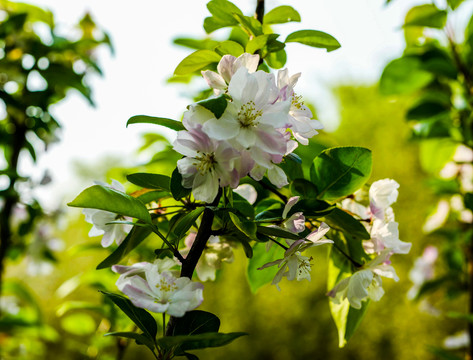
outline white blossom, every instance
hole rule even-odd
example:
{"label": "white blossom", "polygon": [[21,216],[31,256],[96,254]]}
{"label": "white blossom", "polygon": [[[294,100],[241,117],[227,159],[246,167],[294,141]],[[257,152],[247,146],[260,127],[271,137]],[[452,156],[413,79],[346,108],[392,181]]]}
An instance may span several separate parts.
{"label": "white blossom", "polygon": [[297,96],[294,91],[294,88],[301,74],[298,73],[289,77],[287,68],[279,71],[277,84],[280,91],[279,99],[283,101],[290,100],[291,104],[287,120],[286,128],[290,129],[295,139],[304,145],[308,145],[308,139],[319,133],[316,131],[324,128],[323,126],[318,120],[312,119],[313,115],[309,108],[301,101],[302,96]]}
{"label": "white blossom", "polygon": [[193,282],[187,277],[176,277],[172,271],[166,270],[170,264],[168,260],[157,260],[154,264],[144,263],[134,267],[129,267],[128,271],[122,268],[113,267],[115,271],[124,271],[117,282],[117,285],[121,291],[129,297],[131,302],[136,306],[142,308],[158,313],[166,313],[171,316],[178,317],[184,316],[186,312],[193,310],[201,304],[203,300],[203,285],[199,283]]}
{"label": "white blossom", "polygon": [[304,239],[297,240],[285,251],[283,260],[282,258],[266,264],[259,268],[259,270],[276,265],[278,265],[279,269],[271,283],[276,286],[278,290],[280,290],[279,283],[282,279],[284,277],[291,281],[295,279],[298,281],[305,279],[310,281],[311,263],[312,257],[303,256],[301,253],[311,247],[334,242],[331,240],[321,238],[327,233],[330,228],[323,222],[320,227],[311,233]]}
{"label": "white blossom", "polygon": [[235,166],[234,160],[239,157],[239,153],[235,150],[226,142],[213,140],[201,130],[201,125],[187,131],[179,131],[176,139],[173,144],[174,150],[186,156],[182,159],[178,160],[177,165],[178,170],[182,177],[182,185],[186,188],[192,188],[193,195],[198,200],[211,203],[217,195],[219,187],[229,186],[236,187],[242,175]]}
{"label": "white blossom", "polygon": [[254,73],[258,67],[259,59],[259,55],[253,55],[248,53],[244,53],[237,58],[231,55],[224,55],[217,66],[218,73],[208,70],[202,71],[202,75],[207,82],[209,86],[213,89],[215,94],[218,95],[227,91],[228,85],[236,71],[242,67],[246,68],[249,73]]}
{"label": "white blossom", "polygon": [[[119,246],[125,238],[127,234],[131,231],[132,225],[126,224],[109,224],[114,221],[121,220],[133,221],[130,217],[123,216],[110,212],[102,210],[85,208],[82,213],[85,215],[85,220],[93,225],[88,235],[91,237],[103,235],[101,242],[102,247],[108,247],[115,241]],[[111,185],[101,182],[95,182],[96,184],[108,187],[124,193],[125,189],[121,183],[113,179]]]}
{"label": "white blossom", "polygon": [[338,283],[326,294],[332,298],[333,303],[339,303],[346,298],[352,308],[360,309],[363,301],[370,299],[374,301],[379,301],[384,294],[384,290],[382,287],[382,281],[381,276],[394,279],[395,281],[399,280],[393,267],[387,264],[387,260],[390,255],[389,250],[386,250],[359,270],[352,275],[343,279]]}
{"label": "white blossom", "polygon": [[[233,262],[234,258],[233,252],[231,246],[227,243],[223,241],[217,236],[210,236],[205,248],[196,266],[196,271],[198,278],[202,281],[214,281],[216,278],[216,271],[221,268],[222,262],[226,262],[230,263]],[[192,232],[185,238],[186,249],[181,250],[181,254],[186,257],[196,237],[196,232]]]}

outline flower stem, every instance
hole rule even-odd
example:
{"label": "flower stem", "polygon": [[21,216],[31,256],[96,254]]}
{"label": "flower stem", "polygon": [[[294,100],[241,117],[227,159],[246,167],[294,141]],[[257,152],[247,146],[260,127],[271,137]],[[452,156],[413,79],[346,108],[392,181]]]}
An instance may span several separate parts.
{"label": "flower stem", "polygon": [[[187,277],[191,279],[198,262],[206,246],[208,240],[212,234],[212,226],[214,218],[214,212],[211,208],[217,206],[222,195],[222,189],[220,188],[216,197],[212,203],[204,210],[199,228],[193,244],[186,257],[182,262],[181,260],[182,265],[180,277]],[[166,329],[165,335],[172,336],[175,325],[174,317],[170,316]]]}
{"label": "flower stem", "polygon": [[166,313],[164,312],[162,313],[163,321],[163,338],[166,334],[166,330],[165,332],[166,326]]}
{"label": "flower stem", "polygon": [[276,240],[270,237],[271,240],[278,245],[286,250],[290,249]]}
{"label": "flower stem", "polygon": [[177,248],[170,243],[160,232],[156,225],[152,225],[151,229],[152,229],[154,233],[158,235],[161,239],[169,248],[173,253],[176,258],[183,264],[187,261],[186,260],[180,253]]}

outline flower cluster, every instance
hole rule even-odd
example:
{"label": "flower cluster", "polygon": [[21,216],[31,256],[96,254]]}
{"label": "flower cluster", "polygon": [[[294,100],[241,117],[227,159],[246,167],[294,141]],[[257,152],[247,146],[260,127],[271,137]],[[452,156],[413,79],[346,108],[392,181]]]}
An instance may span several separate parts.
{"label": "flower cluster", "polygon": [[277,188],[288,184],[287,178],[283,170],[276,165],[282,162],[284,156],[292,152],[297,146],[297,141],[304,144],[322,128],[321,122],[312,119],[312,113],[301,101],[301,97],[295,94],[294,89],[300,74],[289,76],[287,69],[280,71],[276,80],[274,75],[257,69],[259,56],[246,53],[237,58],[230,55],[224,55],[217,67],[218,72],[204,71],[203,76],[216,95],[221,95],[226,103],[224,111],[218,116],[200,103],[191,105],[184,115],[183,122],[186,129],[179,132],[173,145],[175,150],[185,156],[177,165],[182,178],[182,185],[187,188],[192,188],[194,196],[197,200],[211,203],[217,194],[219,187],[229,186],[236,188],[241,178],[248,175],[259,181],[266,175]]}
{"label": "flower cluster", "polygon": [[410,250],[412,244],[404,242],[399,239],[398,223],[394,220],[394,213],[391,205],[397,200],[399,184],[391,179],[383,179],[373,183],[369,190],[369,207],[364,206],[356,201],[359,194],[355,194],[355,199],[344,199],[341,206],[367,222],[367,229],[370,234],[370,240],[364,241],[363,246],[367,254],[373,254],[375,258],[363,266],[351,276],[341,280],[328,294],[334,302],[338,303],[346,298],[351,306],[357,309],[361,308],[361,302],[370,299],[378,301],[384,293],[381,276],[399,281],[395,271],[391,264],[390,257],[394,254],[407,254]]}

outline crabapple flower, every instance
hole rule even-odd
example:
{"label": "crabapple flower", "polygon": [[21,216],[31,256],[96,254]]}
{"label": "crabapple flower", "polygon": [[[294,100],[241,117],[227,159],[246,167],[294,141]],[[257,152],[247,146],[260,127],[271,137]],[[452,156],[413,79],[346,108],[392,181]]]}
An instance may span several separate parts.
{"label": "crabapple flower", "polygon": [[280,92],[279,99],[283,101],[291,100],[291,104],[287,119],[288,122],[286,127],[290,129],[295,139],[304,145],[308,145],[308,139],[319,133],[316,131],[324,128],[323,126],[319,121],[312,119],[313,115],[309,108],[305,106],[301,100],[301,96],[297,96],[294,91],[294,88],[300,75],[300,72],[289,77],[287,68],[279,71],[278,74],[277,84]]}
{"label": "crabapple flower", "polygon": [[120,276],[116,283],[117,288],[121,291],[123,291],[124,286],[128,283],[128,279],[133,276],[137,275],[144,276],[146,270],[155,268],[156,271],[161,272],[166,271],[177,277],[180,273],[177,270],[178,263],[173,259],[165,257],[167,258],[157,260],[153,263],[144,262],[136,263],[130,266],[118,265],[113,265],[111,269],[114,272],[120,275]]}
{"label": "crabapple flower", "polygon": [[241,67],[235,72],[228,86],[228,94],[232,100],[227,106],[226,110],[219,119],[214,118],[203,123],[203,130],[213,139],[230,141],[235,148],[247,149],[257,147],[270,154],[283,156],[286,152],[286,142],[284,136],[275,129],[284,127],[290,107],[290,100],[276,102],[278,95],[278,90],[275,84],[273,75],[260,71],[249,73],[248,69]]}
{"label": "crabapple flower", "polygon": [[371,239],[363,242],[364,249],[368,253],[381,253],[383,250],[388,249],[393,253],[401,254],[405,254],[409,253],[412,244],[400,240],[399,237],[398,223],[394,221],[386,223],[380,219],[375,219],[371,227]]}
{"label": "crabapple flower", "polygon": [[276,265],[280,268],[276,274],[272,282],[272,285],[276,285],[277,289],[280,290],[279,283],[282,279],[284,277],[291,281],[295,279],[298,281],[305,279],[310,280],[311,263],[312,257],[303,256],[302,252],[308,248],[334,242],[331,240],[321,238],[327,233],[330,228],[323,222],[320,227],[311,233],[304,239],[297,240],[285,251],[283,259],[279,259],[264,265],[257,270],[259,270]]}
{"label": "crabapple flower", "polygon": [[[216,271],[221,268],[222,262],[226,262],[230,263],[233,262],[234,258],[233,252],[231,247],[228,243],[221,241],[219,237],[211,235],[209,239],[196,267],[196,271],[198,278],[202,281],[214,281],[216,278]],[[185,239],[186,249],[180,252],[185,258],[196,237],[196,232],[191,232]]]}
{"label": "crabapple flower", "polygon": [[[176,317],[182,317],[185,313],[198,307],[203,302],[203,285],[196,282],[192,282],[188,277],[177,277],[170,271],[162,270],[162,260],[157,260],[154,264],[142,263],[140,265],[121,274],[121,278],[117,283],[121,291],[129,297],[131,302],[136,306],[145,309],[158,313],[164,313]],[[138,274],[132,274],[137,270]]]}
{"label": "crabapple flower", "polygon": [[422,256],[416,259],[413,267],[409,273],[409,279],[413,282],[413,286],[409,290],[407,295],[410,300],[416,297],[421,287],[425,282],[434,278],[434,266],[436,261],[438,257],[438,249],[434,246],[427,246],[424,250]]}
{"label": "crabapple flower", "polygon": [[176,139],[173,144],[174,150],[186,156],[182,159],[178,160],[177,165],[178,170],[182,177],[182,183],[183,187],[192,189],[195,199],[209,203],[214,200],[218,192],[219,186],[226,186],[237,187],[240,178],[237,170],[234,166],[234,160],[240,155],[237,151],[229,146],[227,142],[213,140],[201,130],[201,125],[187,131],[179,131]]}
{"label": "crabapple flower", "polygon": [[287,217],[288,213],[292,208],[299,200],[300,196],[294,196],[289,199],[283,210],[282,217],[283,219],[287,219],[283,222],[282,227],[286,230],[295,233],[299,233],[305,230],[305,218],[302,212],[297,212],[293,214],[288,218]]}
{"label": "crabapple flower", "polygon": [[374,217],[381,219],[389,218],[393,218],[391,205],[397,201],[399,184],[395,180],[389,179],[384,179],[376,181],[372,184],[369,191],[370,207],[371,212]]}
{"label": "crabapple flower", "polygon": [[347,299],[351,307],[356,309],[360,309],[363,301],[370,299],[374,301],[379,301],[384,294],[384,290],[382,287],[382,281],[381,276],[394,279],[397,282],[399,279],[393,267],[387,264],[390,253],[388,249],[364,266],[361,270],[357,271],[349,277],[343,279],[335,285],[333,289],[326,294],[331,297],[333,302],[337,304]]}
{"label": "crabapple flower", "polygon": [[[126,224],[110,224],[112,221],[121,220],[133,221],[130,217],[123,216],[110,212],[102,210],[85,208],[83,212],[86,222],[93,224],[93,226],[88,235],[91,237],[96,236],[103,235],[101,242],[102,247],[108,247],[115,241],[119,246],[125,238],[127,234],[131,231],[132,225]],[[111,185],[101,182],[95,182],[95,184],[105,186],[124,193],[125,189],[121,183],[113,179]]]}
{"label": "crabapple flower", "polygon": [[213,89],[215,94],[219,95],[226,92],[232,77],[239,68],[244,67],[251,73],[255,72],[258,66],[259,60],[259,55],[253,55],[248,53],[244,53],[237,58],[231,55],[224,55],[217,66],[218,73],[208,70],[202,71],[202,75],[207,82],[209,86]]}

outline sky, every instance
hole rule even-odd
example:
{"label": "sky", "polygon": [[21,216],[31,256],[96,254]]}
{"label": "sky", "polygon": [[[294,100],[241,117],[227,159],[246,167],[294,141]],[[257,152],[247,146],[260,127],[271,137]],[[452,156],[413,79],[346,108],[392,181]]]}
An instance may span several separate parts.
{"label": "sky", "polygon": [[[74,178],[73,163],[94,164],[106,154],[112,154],[130,165],[138,163],[135,151],[141,145],[141,133],[163,131],[160,127],[139,124],[126,128],[126,122],[131,116],[140,114],[180,119],[190,101],[191,90],[184,87],[166,84],[166,80],[180,61],[190,53],[189,49],[174,47],[172,43],[173,38],[184,36],[200,38],[206,35],[202,27],[203,20],[208,14],[205,0],[180,0],[176,1],[138,0],[133,2],[102,0],[28,0],[33,4],[50,9],[55,15],[58,31],[65,35],[71,32],[71,28],[88,10],[97,23],[110,34],[115,50],[114,56],[105,48],[97,53],[105,77],[94,76],[89,78],[96,107],[92,107],[77,94],[71,92],[67,99],[54,106],[52,112],[63,125],[60,142],[50,147],[34,168],[25,155],[23,163],[25,172],[31,173],[32,168],[38,177],[46,168],[51,171],[54,182],[42,189],[39,195],[47,206],[51,207],[68,200],[95,180],[110,180],[94,177],[87,185]],[[343,47],[332,52],[292,43],[287,45],[288,61],[286,66],[291,74],[302,72],[295,91],[316,106],[319,120],[330,130],[336,127],[338,117],[337,104],[329,90],[336,85],[376,82],[386,63],[401,55],[404,44],[401,25],[408,9],[414,5],[426,2],[411,0],[395,0],[387,7],[382,0],[290,0],[266,0],[266,12],[277,6],[290,4],[301,14],[302,22],[274,26],[283,40],[291,32],[302,29],[314,29],[326,32],[337,38]],[[233,0],[247,16],[254,12],[255,0]],[[225,35],[224,30],[214,34],[221,38]],[[165,135],[172,139],[173,133],[164,131]]]}

